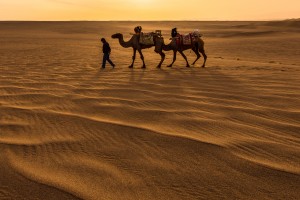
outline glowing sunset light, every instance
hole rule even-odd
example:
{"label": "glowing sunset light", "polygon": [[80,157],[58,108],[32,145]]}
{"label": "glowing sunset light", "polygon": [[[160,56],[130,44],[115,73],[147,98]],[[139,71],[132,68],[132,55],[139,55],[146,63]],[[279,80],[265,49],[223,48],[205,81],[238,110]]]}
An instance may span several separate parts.
{"label": "glowing sunset light", "polygon": [[267,0],[263,1],[259,0],[247,0],[243,1],[237,0],[230,0],[226,1],[220,0],[212,0],[208,1],[196,0],[191,0],[187,1],[181,0],[112,0],[108,1],[100,0],[11,0],[9,1],[1,0],[0,3],[1,10],[0,15],[0,20],[101,20],[190,20],[271,20],[275,19],[300,18],[300,0]]}

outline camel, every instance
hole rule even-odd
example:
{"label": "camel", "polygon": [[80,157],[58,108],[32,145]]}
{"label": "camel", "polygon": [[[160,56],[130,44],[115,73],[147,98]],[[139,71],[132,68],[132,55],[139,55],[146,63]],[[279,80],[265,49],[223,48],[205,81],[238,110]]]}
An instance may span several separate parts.
{"label": "camel", "polygon": [[[144,57],[142,53],[142,49],[146,49],[155,46],[155,42],[157,37],[158,37],[158,34],[154,33],[152,33],[154,38],[154,44],[148,45],[140,44],[139,41],[139,37],[141,37],[137,34],[134,34],[129,41],[125,42],[123,36],[123,34],[119,33],[117,33],[110,36],[114,39],[118,39],[121,46],[125,48],[129,48],[129,47],[133,48],[133,51],[132,62],[129,68],[133,68],[134,63],[136,55],[136,51],[138,51],[140,55],[141,61],[142,59],[143,64],[142,68],[146,68],[145,62],[144,61]],[[161,56],[161,62],[163,61],[164,57],[164,53],[162,52],[156,52],[159,53]]]}
{"label": "camel", "polygon": [[[196,39],[189,45],[181,45],[176,42],[177,37],[173,37],[168,45],[166,45],[165,46],[163,37],[156,37],[155,46],[155,52],[160,54],[161,55],[162,55],[162,51],[168,51],[173,50],[173,62],[169,65],[166,67],[172,67],[176,59],[177,50],[181,55],[182,55],[186,62],[186,67],[190,67],[189,62],[188,64],[187,58],[183,52],[185,50],[192,49],[195,53],[197,57],[193,63],[191,64],[193,65],[195,64],[197,60],[201,57],[200,53],[203,55],[204,59],[204,61],[202,67],[205,67],[207,57],[204,50],[204,42],[200,37],[196,37]],[[161,65],[163,61],[163,59],[160,64]]]}

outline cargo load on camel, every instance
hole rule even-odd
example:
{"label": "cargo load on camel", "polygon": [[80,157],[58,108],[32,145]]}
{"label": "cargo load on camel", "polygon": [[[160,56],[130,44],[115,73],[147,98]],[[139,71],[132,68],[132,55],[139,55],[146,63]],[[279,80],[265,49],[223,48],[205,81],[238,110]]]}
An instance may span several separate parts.
{"label": "cargo load on camel", "polygon": [[187,45],[191,45],[193,42],[198,41],[196,40],[202,36],[202,35],[198,29],[196,29],[193,31],[187,34],[180,34],[177,32],[177,28],[173,28],[171,32],[171,34],[172,38],[176,38],[176,41],[177,45],[183,46]]}
{"label": "cargo load on camel", "polygon": [[181,34],[183,35],[178,34],[178,37],[180,37],[179,40],[181,45],[190,45],[194,42],[200,37],[203,35],[197,30],[194,30],[193,32],[186,34]]}
{"label": "cargo load on camel", "polygon": [[145,33],[141,32],[140,34],[139,43],[145,45],[154,45],[153,33],[152,32],[150,33]]}

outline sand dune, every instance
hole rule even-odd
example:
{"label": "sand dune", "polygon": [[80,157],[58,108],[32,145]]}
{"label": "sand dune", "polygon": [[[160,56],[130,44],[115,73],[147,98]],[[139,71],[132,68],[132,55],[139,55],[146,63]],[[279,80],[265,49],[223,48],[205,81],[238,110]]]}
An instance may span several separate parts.
{"label": "sand dune", "polygon": [[[54,22],[0,22],[0,152],[0,199],[298,199],[300,194],[300,85],[299,34],[289,28],[283,29],[263,22]],[[129,39],[133,27],[138,24],[143,26],[146,32],[161,28],[167,44],[170,29],[175,26],[184,33],[198,28],[203,31],[206,51],[209,57],[207,68],[200,68],[203,57],[192,68],[185,68],[185,61],[179,55],[172,69],[165,66],[172,60],[172,52],[167,52],[165,61],[161,69],[155,69],[160,57],[151,49],[143,50],[147,66],[146,70],[139,69],[143,63],[137,58],[134,69],[128,69],[131,59],[132,49],[123,49],[110,35],[117,32],[124,33],[125,40]],[[100,69],[101,55],[100,37],[106,37],[112,46],[112,59],[117,65],[115,69]],[[186,51],[189,61],[196,59],[194,54]]]}
{"label": "sand dune", "polygon": [[300,19],[291,19],[287,20],[281,21],[276,21],[266,22],[265,25],[272,26],[288,27],[298,29],[300,28]]}

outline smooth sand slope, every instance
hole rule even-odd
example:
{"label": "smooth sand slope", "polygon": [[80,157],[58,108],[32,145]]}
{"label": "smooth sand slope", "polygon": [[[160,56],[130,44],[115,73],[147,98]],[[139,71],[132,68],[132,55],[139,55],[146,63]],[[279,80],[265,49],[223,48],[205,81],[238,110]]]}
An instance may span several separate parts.
{"label": "smooth sand slope", "polygon": [[[0,22],[0,199],[280,199],[300,199],[300,47],[299,20],[278,22]],[[161,69],[156,69],[160,56],[150,49],[144,51],[147,70],[140,69],[142,64],[138,56],[134,69],[127,69],[131,62],[132,50],[123,48],[109,36],[117,32],[123,33],[127,41],[135,25],[142,25],[145,32],[161,28],[167,44],[171,28],[177,27],[179,32],[186,33],[198,27],[204,35],[205,47],[208,57],[207,68],[201,68],[203,57],[192,68],[185,68],[185,61],[179,55],[172,69],[165,66],[171,62],[173,52],[167,52],[165,61]],[[112,48],[111,58],[117,67],[101,70],[101,37],[106,37]],[[195,58],[193,52],[185,51],[191,63]]]}

